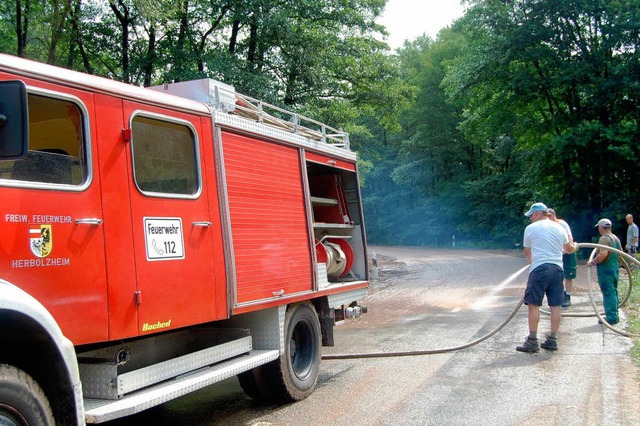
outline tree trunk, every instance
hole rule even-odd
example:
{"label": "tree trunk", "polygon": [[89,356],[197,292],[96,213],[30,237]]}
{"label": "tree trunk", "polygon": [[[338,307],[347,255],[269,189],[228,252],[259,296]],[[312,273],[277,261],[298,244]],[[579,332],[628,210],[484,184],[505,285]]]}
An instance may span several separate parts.
{"label": "tree trunk", "polygon": [[95,74],[84,46],[83,40],[79,25],[81,4],[81,0],[74,0],[74,4],[71,10],[71,22],[73,34],[71,38],[69,57],[67,63],[67,68],[73,68],[73,59],[74,43],[77,48],[81,56],[85,71],[90,74]]}
{"label": "tree trunk", "polygon": [[230,7],[228,4],[222,8],[218,17],[212,22],[211,26],[202,36],[200,41],[196,47],[194,47],[195,52],[197,59],[197,64],[199,73],[204,73],[204,54],[208,37],[217,29],[228,11]]}
{"label": "tree trunk", "polygon": [[256,23],[252,22],[250,25],[250,35],[248,51],[247,56],[247,61],[250,65],[252,69],[255,66],[258,41],[258,28]]}
{"label": "tree trunk", "polygon": [[31,1],[27,0],[25,5],[24,15],[22,8],[22,0],[16,0],[16,24],[17,46],[17,55],[20,57],[25,57],[25,51],[27,43],[28,26],[29,22],[29,16],[30,2]]}
{"label": "tree trunk", "polygon": [[297,70],[297,65],[293,64],[290,69],[287,77],[287,81],[284,99],[284,105],[293,105],[294,101],[295,84],[297,80],[299,74]]}
{"label": "tree trunk", "polygon": [[122,33],[121,36],[121,46],[122,52],[121,56],[122,76],[122,81],[126,83],[130,83],[130,69],[129,46],[129,26],[132,24],[133,20],[130,15],[130,12],[127,6],[122,0],[118,0],[118,5],[123,9],[122,13],[114,2],[114,0],[110,0],[109,3],[112,10],[121,26]]}
{"label": "tree trunk", "polygon": [[187,47],[187,40],[189,32],[188,14],[189,0],[185,0],[181,2],[180,22],[175,56],[173,59],[175,70],[173,74],[173,80],[176,82],[181,81],[185,79],[185,70],[189,67],[188,62],[188,58],[189,56],[186,51]]}
{"label": "tree trunk", "polygon": [[149,36],[147,53],[145,59],[143,73],[144,71],[144,86],[147,87],[151,86],[154,66],[155,61],[157,57],[156,52],[156,35],[155,26],[151,25],[149,32]]}
{"label": "tree trunk", "polygon": [[231,53],[235,53],[236,48],[237,44],[237,39],[240,27],[240,21],[236,19],[233,23],[231,35],[229,45],[229,52]]}
{"label": "tree trunk", "polygon": [[47,59],[47,64],[56,64],[56,53],[57,47],[63,37],[65,24],[69,15],[71,3],[70,1],[64,1],[61,7],[59,3],[60,2],[56,1],[52,3],[53,11],[51,15],[50,30],[50,42],[48,50]]}

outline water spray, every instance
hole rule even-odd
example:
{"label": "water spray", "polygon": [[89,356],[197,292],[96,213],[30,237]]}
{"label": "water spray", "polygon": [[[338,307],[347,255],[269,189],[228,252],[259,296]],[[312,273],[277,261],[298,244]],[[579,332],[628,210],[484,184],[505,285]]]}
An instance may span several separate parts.
{"label": "water spray", "polygon": [[[481,337],[465,344],[453,347],[425,350],[386,352],[356,353],[346,354],[330,354],[322,355],[323,360],[351,359],[374,358],[431,355],[439,354],[461,350],[478,344],[494,335],[510,322],[523,304],[524,302],[524,297],[522,297],[507,318],[494,329]],[[619,329],[606,322],[597,308],[592,290],[591,267],[588,267],[587,272],[588,290],[592,307],[595,313],[586,315],[582,314],[563,314],[563,316],[597,316],[603,325],[616,333],[626,337],[640,337]],[[576,250],[582,248],[593,248],[590,258],[590,261],[595,255],[595,249],[602,249],[615,252],[640,267],[640,260],[622,251],[609,246],[590,243],[578,243]],[[490,292],[490,296],[496,293],[517,278],[523,272],[529,268],[528,264],[508,277],[497,286]],[[628,268],[630,279],[628,292],[630,294],[632,285],[631,274],[631,268]],[[473,305],[482,305],[482,300]],[[628,298],[627,294],[622,304],[626,302]],[[548,313],[548,312],[541,309],[541,312]]]}
{"label": "water spray", "polygon": [[[412,356],[438,354],[456,351],[473,346],[489,338],[495,334],[508,324],[518,311],[524,302],[524,298],[521,298],[516,306],[505,320],[493,330],[477,339],[462,345],[446,348],[425,350],[390,352],[357,353],[349,354],[327,354],[322,356],[322,360],[349,359],[372,358]],[[523,272],[529,268],[529,264],[522,268],[511,275],[500,284],[500,287],[504,287],[515,279]]]}

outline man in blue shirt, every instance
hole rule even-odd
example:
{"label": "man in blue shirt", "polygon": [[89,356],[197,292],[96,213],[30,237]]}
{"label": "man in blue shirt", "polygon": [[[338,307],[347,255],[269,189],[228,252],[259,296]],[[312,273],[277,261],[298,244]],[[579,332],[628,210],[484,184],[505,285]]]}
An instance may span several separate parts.
{"label": "man in blue shirt", "polygon": [[638,244],[639,231],[638,226],[634,223],[632,214],[626,214],[626,221],[628,225],[627,233],[626,250],[628,253],[634,256],[637,252]]}

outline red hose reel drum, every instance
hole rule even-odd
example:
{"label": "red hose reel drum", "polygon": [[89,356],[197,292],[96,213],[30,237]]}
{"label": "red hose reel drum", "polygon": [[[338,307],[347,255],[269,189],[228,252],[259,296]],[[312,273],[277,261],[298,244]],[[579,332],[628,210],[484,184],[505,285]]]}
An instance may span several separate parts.
{"label": "red hose reel drum", "polygon": [[337,238],[331,238],[321,242],[316,239],[316,254],[318,263],[326,263],[327,267],[327,275],[329,279],[334,279],[345,276],[351,269],[353,264],[354,256],[353,250],[351,246],[345,239]]}

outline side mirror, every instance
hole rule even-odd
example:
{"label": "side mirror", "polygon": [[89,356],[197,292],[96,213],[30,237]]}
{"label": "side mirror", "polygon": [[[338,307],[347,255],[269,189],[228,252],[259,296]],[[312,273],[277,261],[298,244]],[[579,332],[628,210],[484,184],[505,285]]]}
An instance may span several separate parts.
{"label": "side mirror", "polygon": [[28,154],[28,105],[26,85],[21,81],[0,81],[0,160],[15,160],[24,159]]}

